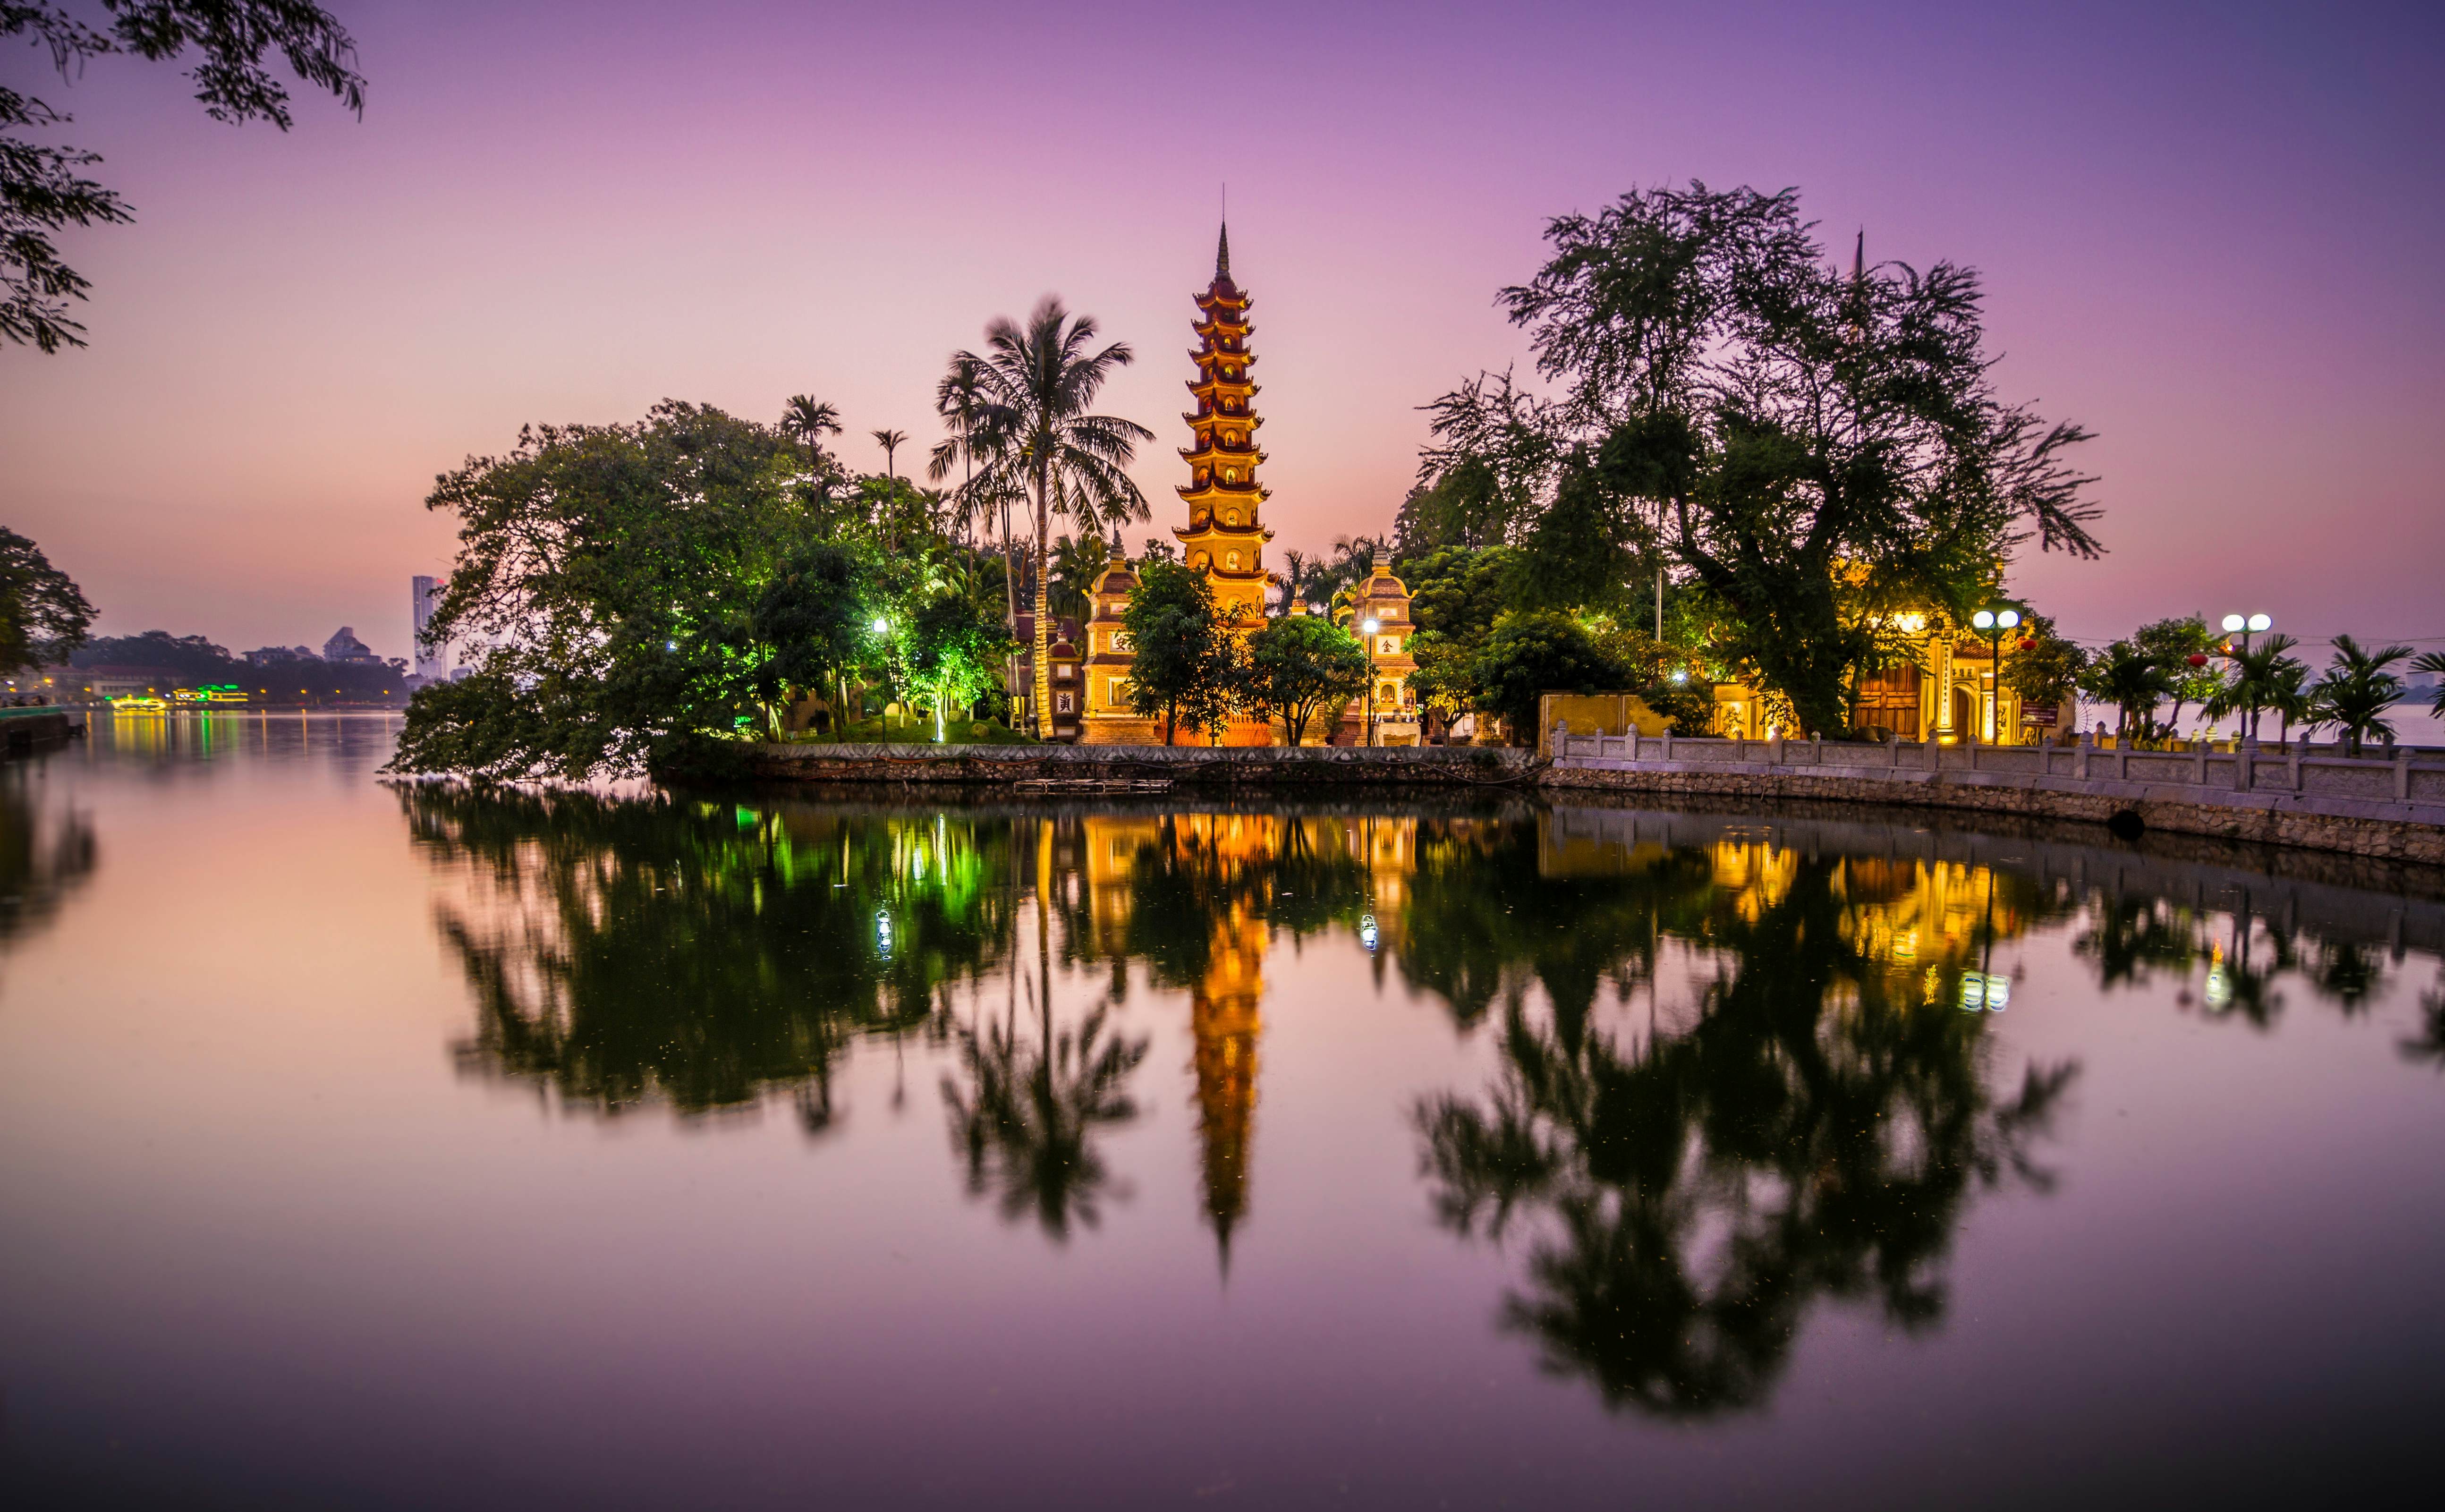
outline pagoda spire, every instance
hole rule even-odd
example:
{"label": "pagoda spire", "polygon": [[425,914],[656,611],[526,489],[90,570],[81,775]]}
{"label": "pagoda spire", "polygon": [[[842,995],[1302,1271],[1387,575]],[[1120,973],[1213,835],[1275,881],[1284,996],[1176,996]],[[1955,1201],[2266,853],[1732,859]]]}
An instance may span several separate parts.
{"label": "pagoda spire", "polygon": [[1262,556],[1269,532],[1260,517],[1267,492],[1258,477],[1265,456],[1257,443],[1256,385],[1250,372],[1257,359],[1250,349],[1250,296],[1232,280],[1226,221],[1218,236],[1216,270],[1209,289],[1194,297],[1199,315],[1191,327],[1199,343],[1190,354],[1197,373],[1187,385],[1196,407],[1185,415],[1192,443],[1180,451],[1191,476],[1179,492],[1188,515],[1185,524],[1173,531],[1182,543],[1185,565],[1205,575],[1223,612],[1240,609],[1241,625],[1251,629],[1263,623],[1268,578]]}

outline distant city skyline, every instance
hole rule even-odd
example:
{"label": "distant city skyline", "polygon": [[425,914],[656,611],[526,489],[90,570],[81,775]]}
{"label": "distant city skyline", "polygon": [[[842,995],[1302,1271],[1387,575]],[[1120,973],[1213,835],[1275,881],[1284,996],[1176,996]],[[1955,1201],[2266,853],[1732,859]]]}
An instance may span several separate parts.
{"label": "distant city skyline", "polygon": [[[1709,9],[1239,8],[1226,60],[1201,17],[1082,6],[1054,21],[980,6],[850,15],[762,6],[518,8],[341,3],[372,87],[364,121],[301,97],[294,133],[212,125],[171,70],[105,59],[65,86],[31,47],[0,61],[0,83],[54,96],[140,216],[134,226],[72,233],[65,247],[94,281],[89,351],[0,354],[0,521],[34,538],[94,599],[106,635],[159,628],[245,647],[343,623],[413,656],[400,576],[448,570],[454,525],[420,507],[436,473],[512,447],[524,423],[631,420],[669,395],[770,420],[795,391],[839,404],[851,466],[880,470],[870,426],[932,439],[931,389],[946,353],[1053,289],[1139,350],[1107,404],[1157,431],[1134,472],[1162,514],[1183,475],[1173,450],[1187,365],[1186,296],[1203,283],[1226,176],[1237,265],[1257,299],[1278,551],[1388,530],[1426,433],[1419,407],[1470,373],[1522,359],[1493,296],[1538,268],[1545,219],[1659,181],[1797,185],[1831,248],[1865,228],[1870,261],[1954,259],[1983,270],[2002,394],[2091,427],[2107,557],[2093,565],[2025,556],[2014,587],[2092,644],[2165,614],[2265,610],[2317,649],[2334,632],[2445,646],[2433,567],[2445,551],[2445,295],[2434,275],[2445,111],[2433,87],[2445,21],[2409,5],[2273,11],[1750,7]],[[1079,91],[980,133],[961,106],[1055,62]],[[1231,95],[1228,154],[1198,153],[1218,88]]]}

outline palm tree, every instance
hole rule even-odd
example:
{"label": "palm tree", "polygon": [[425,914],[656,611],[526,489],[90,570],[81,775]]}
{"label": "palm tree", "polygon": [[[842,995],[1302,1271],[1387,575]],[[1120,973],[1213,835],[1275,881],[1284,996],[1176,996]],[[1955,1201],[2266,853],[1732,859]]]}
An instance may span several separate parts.
{"label": "palm tree", "polygon": [[1283,589],[1282,613],[1287,615],[1293,612],[1294,606],[1303,602],[1303,596],[1317,567],[1308,554],[1296,549],[1287,549],[1280,553],[1281,569],[1276,575]]}
{"label": "palm tree", "polygon": [[1049,599],[1055,613],[1084,619],[1092,612],[1092,590],[1111,558],[1102,538],[1091,531],[1074,540],[1066,533],[1056,539],[1054,550],[1053,588]]}
{"label": "palm tree", "polygon": [[[2257,737],[2259,711],[2280,706],[2287,669],[2306,669],[2286,653],[2299,643],[2291,636],[2277,633],[2252,648],[2230,653],[2231,674],[2202,704],[2202,713],[2209,720],[2219,720],[2230,714],[2243,714],[2242,735],[2252,739]],[[2299,674],[2293,675],[2292,685],[2298,686]]]}
{"label": "palm tree", "polygon": [[2403,696],[2402,681],[2387,668],[2412,656],[2410,645],[2391,645],[2373,651],[2363,649],[2349,635],[2340,635],[2332,642],[2336,654],[2327,672],[2313,688],[2316,722],[2334,725],[2355,757],[2361,755],[2363,739],[2375,737],[2391,745],[2395,732],[2383,714]]}
{"label": "palm tree", "polygon": [[[958,525],[963,538],[970,534],[979,516],[990,517],[991,509],[974,490],[976,461],[982,453],[977,437],[984,401],[980,368],[971,361],[956,356],[937,387],[934,409],[949,434],[930,450],[927,467],[928,481],[940,484],[948,476],[955,459],[963,462],[962,484],[952,493]],[[1009,545],[1005,521],[1004,552],[1007,567]],[[1015,622],[1015,601],[1011,611]]]}
{"label": "palm tree", "polygon": [[[971,535],[979,519],[990,527],[998,514],[1004,572],[1006,624],[1015,638],[1017,630],[1018,571],[1010,525],[1010,504],[1021,495],[1011,487],[1012,478],[1006,470],[990,468],[980,480],[976,469],[980,460],[991,461],[997,454],[996,439],[985,432],[988,401],[981,364],[969,354],[955,355],[935,395],[935,410],[950,434],[928,454],[928,480],[939,484],[948,476],[954,459],[963,464],[962,482],[952,494],[955,515],[963,537]],[[1017,694],[1017,660],[1015,650],[1007,662],[1004,693]]]}
{"label": "palm tree", "polygon": [[1100,328],[1091,315],[1072,316],[1056,297],[1047,295],[1023,326],[1003,316],[992,322],[986,331],[987,356],[960,352],[952,361],[975,367],[984,396],[973,433],[1005,487],[1024,486],[1035,513],[1034,690],[1038,735],[1051,737],[1049,575],[1050,520],[1056,509],[1097,527],[1146,519],[1151,511],[1126,469],[1133,461],[1136,442],[1153,439],[1151,430],[1123,419],[1088,413],[1104,382],[1135,356],[1124,342],[1092,350]]}
{"label": "palm tree", "polygon": [[2150,729],[2154,708],[2172,693],[2172,680],[2159,661],[2129,641],[2118,639],[2081,673],[2081,688],[2098,700],[2114,704],[2118,710],[2118,737],[2144,737]]}
{"label": "palm tree", "polygon": [[2314,702],[2307,686],[2308,667],[2297,659],[2286,658],[2276,669],[2273,689],[2266,707],[2278,713],[2280,718],[2279,743],[2288,747],[2291,723],[2309,721],[2314,711]]}
{"label": "palm tree", "polygon": [[2445,652],[2432,651],[2419,656],[2410,663],[2411,670],[2420,673],[2437,675],[2440,680],[2433,698],[2431,713],[2440,719],[2445,719]]}
{"label": "palm tree", "polygon": [[823,457],[822,441],[823,436],[840,434],[843,430],[836,406],[804,394],[793,396],[787,401],[779,428],[784,435],[799,441],[807,447],[811,464],[820,467]]}
{"label": "palm tree", "polygon": [[887,477],[896,478],[894,460],[897,446],[905,443],[908,438],[904,430],[885,428],[870,432],[876,443],[885,449],[887,456]]}

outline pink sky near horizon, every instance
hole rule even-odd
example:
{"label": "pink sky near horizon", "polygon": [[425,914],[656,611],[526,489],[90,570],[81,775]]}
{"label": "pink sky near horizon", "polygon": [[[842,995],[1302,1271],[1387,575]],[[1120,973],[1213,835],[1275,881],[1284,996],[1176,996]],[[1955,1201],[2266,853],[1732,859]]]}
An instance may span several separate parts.
{"label": "pink sky near horizon", "polygon": [[2445,641],[2436,566],[2445,551],[2445,297],[2437,286],[2444,23],[2412,8],[1971,10],[1956,7],[1186,8],[487,6],[334,0],[371,83],[365,120],[302,99],[294,133],[209,122],[169,68],[104,59],[65,87],[30,47],[0,53],[0,81],[65,107],[139,221],[65,236],[65,254],[95,282],[85,351],[0,350],[0,523],[31,536],[88,589],[104,633],[202,632],[232,647],[319,642],[345,622],[386,656],[406,654],[409,575],[447,569],[452,524],[420,507],[436,473],[512,445],[523,422],[630,420],[667,395],[768,419],[801,390],[840,405],[850,464],[879,469],[876,426],[932,440],[931,388],[948,353],[1054,290],[1140,353],[1104,402],[1157,431],[1136,470],[1164,527],[1172,522],[1192,294],[1209,276],[1221,182],[1228,179],[1235,271],[1253,293],[1277,551],[1389,528],[1426,431],[1418,407],[1475,370],[1525,360],[1492,296],[1536,269],[1545,218],[1660,181],[1795,185],[1831,244],[1865,225],[1870,257],[1982,269],[2002,393],[2089,426],[2108,556],[2091,565],[2025,555],[2014,582],[2075,636],[2099,641],[2165,613],[2266,610],[2297,634]]}

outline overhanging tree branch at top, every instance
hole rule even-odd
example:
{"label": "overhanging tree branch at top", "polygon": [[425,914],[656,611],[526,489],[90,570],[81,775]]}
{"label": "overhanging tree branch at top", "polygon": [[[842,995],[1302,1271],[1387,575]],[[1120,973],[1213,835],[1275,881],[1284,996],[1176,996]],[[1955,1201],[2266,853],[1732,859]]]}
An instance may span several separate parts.
{"label": "overhanging tree branch at top", "polygon": [[[263,62],[267,52],[280,53],[297,78],[363,117],[365,81],[356,70],[355,42],[332,15],[309,0],[98,0],[99,17],[89,25],[62,4],[0,0],[0,41],[24,36],[47,50],[64,82],[72,80],[89,59],[124,53],[158,62],[181,58],[192,46],[199,57],[188,75],[209,117],[229,124],[264,120],[285,132],[292,125],[288,88]],[[100,156],[75,148],[26,140],[26,134],[70,122],[72,117],[39,99],[0,86],[0,338],[49,353],[84,345],[84,325],[68,317],[70,303],[86,300],[90,282],[61,259],[52,234],[68,228],[130,222],[133,211],[113,191],[82,175]]]}

